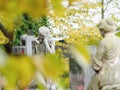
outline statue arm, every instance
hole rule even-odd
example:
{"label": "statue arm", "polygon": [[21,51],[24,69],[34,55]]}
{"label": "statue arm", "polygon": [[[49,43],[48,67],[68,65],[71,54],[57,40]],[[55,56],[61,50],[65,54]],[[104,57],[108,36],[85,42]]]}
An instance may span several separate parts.
{"label": "statue arm", "polygon": [[103,56],[105,51],[105,47],[104,44],[100,43],[97,50],[95,57],[94,59],[93,57],[93,61],[92,66],[95,71],[98,72],[100,71],[103,65]]}
{"label": "statue arm", "polygon": [[50,46],[48,42],[48,39],[46,37],[44,40],[46,47],[50,53],[55,53],[52,51],[52,47],[51,49]]}
{"label": "statue arm", "polygon": [[51,44],[51,48],[54,54],[55,52],[55,40],[53,39]]}

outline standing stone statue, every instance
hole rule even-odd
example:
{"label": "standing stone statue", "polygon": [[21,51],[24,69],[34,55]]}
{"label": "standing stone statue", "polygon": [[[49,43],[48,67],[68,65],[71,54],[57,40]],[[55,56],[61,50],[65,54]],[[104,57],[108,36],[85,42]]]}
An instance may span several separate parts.
{"label": "standing stone statue", "polygon": [[[51,34],[50,35],[50,31],[49,28],[48,28],[44,26],[42,27],[40,27],[38,31],[39,33],[37,40],[38,45],[37,43],[36,46],[36,53],[39,54],[44,54],[48,53],[53,54],[55,53],[55,41]],[[41,73],[38,72],[37,75],[38,78],[41,83],[45,85],[46,90],[56,90],[56,83],[51,80],[53,79],[48,78],[44,78]]]}
{"label": "standing stone statue", "polygon": [[39,33],[38,37],[37,41],[38,39],[38,44],[36,46],[36,53],[39,54],[43,53],[43,54],[47,53],[51,53],[51,54],[55,53],[55,41],[50,33],[50,32],[49,28],[48,28],[44,26],[42,27],[40,27],[38,31]]}
{"label": "standing stone statue", "polygon": [[108,19],[102,19],[99,23],[98,27],[100,31],[100,32],[104,38],[100,41],[95,57],[93,60],[92,66],[96,73],[95,74],[91,79],[91,82],[89,83],[88,90],[120,90],[120,39],[119,37],[115,35],[114,31],[116,30],[116,26],[114,22],[111,18],[106,18]]}

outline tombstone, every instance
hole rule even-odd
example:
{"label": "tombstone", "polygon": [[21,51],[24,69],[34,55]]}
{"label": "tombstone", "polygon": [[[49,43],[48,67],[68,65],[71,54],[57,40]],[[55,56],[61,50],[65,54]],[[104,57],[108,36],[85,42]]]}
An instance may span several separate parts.
{"label": "tombstone", "polygon": [[12,49],[13,54],[17,55],[24,54],[28,55],[29,56],[33,56],[31,55],[35,54],[35,36],[31,34],[27,35],[28,34],[23,34],[20,38],[20,43],[21,41],[20,46],[13,46]]}
{"label": "tombstone", "polygon": [[26,51],[27,49],[26,53],[28,56],[32,56],[33,54],[33,47],[32,49],[33,45],[32,47],[33,44],[32,43],[34,42],[35,38],[34,36],[27,36],[26,39]]}
{"label": "tombstone", "polygon": [[[82,66],[80,65],[82,64],[78,64],[78,62],[76,62],[76,61],[74,57],[73,60],[70,60],[70,70],[72,71],[74,72],[70,72],[70,77],[71,83],[70,81],[71,85],[71,88],[70,86],[71,90],[87,90],[88,85],[92,76],[95,72],[94,71],[91,67],[90,65]],[[87,46],[88,51],[91,56],[91,57],[95,57],[94,56],[96,52],[96,46],[92,45],[88,45],[90,46]],[[80,69],[78,71],[78,67],[82,69]],[[72,68],[75,70],[71,70]],[[81,58],[78,59],[81,60]],[[75,63],[73,62],[75,62],[77,63]],[[72,65],[73,64],[75,65]],[[74,73],[76,74],[73,74]]]}
{"label": "tombstone", "polygon": [[[74,58],[70,58],[70,90],[79,90],[80,89],[80,90],[84,90],[84,72],[83,69],[79,66],[79,64],[76,62]],[[82,88],[81,87],[82,87]],[[80,88],[81,88],[81,89]]]}

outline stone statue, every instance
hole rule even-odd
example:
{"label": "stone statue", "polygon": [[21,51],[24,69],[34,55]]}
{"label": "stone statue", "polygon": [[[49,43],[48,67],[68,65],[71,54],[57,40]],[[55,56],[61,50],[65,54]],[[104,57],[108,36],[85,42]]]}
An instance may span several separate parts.
{"label": "stone statue", "polygon": [[[37,43],[36,46],[36,53],[39,54],[44,54],[48,53],[53,54],[55,53],[55,41],[51,34],[50,35],[50,31],[48,27],[42,26],[44,27],[40,27],[38,31],[39,33],[36,43]],[[56,90],[56,85],[55,81],[54,83],[52,79],[48,78],[44,78],[41,73],[39,73],[38,71],[37,76],[40,82],[44,85],[45,85],[46,90]]]}
{"label": "stone statue", "polygon": [[108,19],[102,19],[99,23],[98,27],[102,36],[103,36],[103,38],[100,42],[95,56],[93,59],[93,61],[92,66],[95,72],[96,72],[94,76],[92,77],[88,87],[88,90],[120,90],[120,39],[119,37],[115,35],[114,31],[116,30],[116,26],[114,22],[111,18],[106,18]]}
{"label": "stone statue", "polygon": [[44,53],[44,54],[49,52],[50,53],[52,54],[55,53],[55,41],[50,33],[50,32],[49,28],[48,28],[44,26],[42,27],[40,27],[38,31],[39,33],[38,40],[37,38],[38,44],[36,46],[36,52],[37,54]]}

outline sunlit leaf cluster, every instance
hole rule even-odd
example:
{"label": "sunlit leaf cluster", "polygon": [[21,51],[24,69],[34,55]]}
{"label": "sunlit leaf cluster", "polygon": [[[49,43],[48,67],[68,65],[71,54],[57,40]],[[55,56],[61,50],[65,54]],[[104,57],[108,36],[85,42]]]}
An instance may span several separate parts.
{"label": "sunlit leaf cluster", "polygon": [[16,88],[17,87],[22,89],[29,85],[30,81],[32,80],[34,75],[35,75],[35,65],[33,63],[32,59],[28,57],[25,56],[23,57],[24,56],[20,57],[11,56],[9,57],[5,60],[7,62],[1,67],[0,68],[1,75],[6,79],[2,81],[7,83],[4,84],[5,89],[8,90],[12,90]]}
{"label": "sunlit leaf cluster", "polygon": [[19,16],[23,14],[24,13],[26,13],[30,15],[31,16],[33,17],[31,18],[39,18],[39,17],[48,15],[49,11],[50,11],[49,8],[52,7],[53,7],[52,10],[56,12],[57,11],[63,12],[63,9],[61,8],[64,8],[61,3],[62,3],[63,0],[51,0],[51,2],[47,0],[0,0],[1,4],[0,2],[0,23],[1,21],[10,32],[10,30],[13,31],[14,29],[14,18],[17,16]]}
{"label": "sunlit leaf cluster", "polygon": [[[64,17],[60,17],[62,18],[54,16],[50,17],[50,21],[51,25],[50,27],[52,31],[53,28],[59,29],[57,30],[60,30],[60,33],[54,36],[57,36],[55,37],[59,36],[63,37],[67,36],[70,37],[66,39],[67,41],[75,44],[79,44],[82,41],[86,43],[87,44],[97,44],[100,39],[100,37],[101,37],[99,32],[95,27],[96,23],[98,23],[98,21],[95,22],[94,19],[90,19],[93,17],[95,17],[100,14],[100,9],[99,9],[101,4],[99,2],[93,3],[91,2],[89,3],[81,1],[82,2],[79,2],[79,4],[75,4],[74,6],[74,4],[68,7],[68,9],[66,11],[66,16]],[[78,3],[77,1],[76,2]]]}
{"label": "sunlit leaf cluster", "polygon": [[99,29],[93,28],[83,28],[80,30],[75,30],[77,31],[73,30],[69,31],[70,38],[68,39],[67,40],[67,41],[73,43],[71,44],[80,45],[81,43],[82,42],[83,42],[88,45],[97,45],[99,41],[99,39],[100,41],[102,37],[101,36],[98,30]]}
{"label": "sunlit leaf cluster", "polygon": [[22,90],[28,87],[29,87],[29,86],[31,82],[34,78],[37,70],[38,71],[43,74],[43,76],[47,78],[51,78],[52,80],[57,81],[58,78],[62,76],[61,75],[66,71],[66,65],[64,61],[63,63],[64,58],[63,58],[57,54],[51,55],[52,54],[48,54],[44,56],[39,57],[41,56],[40,55],[31,57],[23,56],[7,56],[7,58],[5,58],[5,62],[6,61],[0,68],[1,75],[6,79],[4,79],[1,81],[6,83],[3,83],[3,88],[4,86],[5,90],[14,90],[15,88],[22,89]]}

